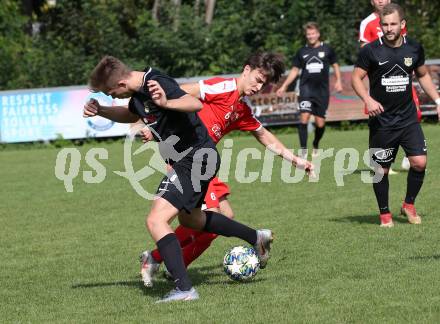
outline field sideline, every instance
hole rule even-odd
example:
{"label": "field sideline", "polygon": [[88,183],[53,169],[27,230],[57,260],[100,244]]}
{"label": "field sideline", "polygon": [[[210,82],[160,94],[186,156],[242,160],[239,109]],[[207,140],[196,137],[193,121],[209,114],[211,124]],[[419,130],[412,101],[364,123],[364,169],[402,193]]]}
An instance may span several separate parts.
{"label": "field sideline", "polygon": [[[439,125],[424,125],[429,152],[427,177],[416,204],[424,222],[420,226],[408,225],[401,216],[395,218],[396,227],[389,229],[380,229],[372,186],[362,183],[359,171],[345,177],[345,186],[337,188],[333,175],[333,159],[324,160],[319,183],[286,184],[280,180],[280,160],[276,159],[271,183],[239,184],[232,175],[229,180],[232,192],[230,199],[237,219],[253,226],[273,229],[275,236],[272,258],[265,270],[260,271],[253,282],[245,284],[231,282],[222,271],[221,262],[226,249],[242,243],[238,240],[223,238],[216,239],[209,250],[191,266],[189,273],[202,298],[196,302],[155,305],[155,301],[173,287],[161,277],[151,290],[140,284],[138,257],[142,249],[154,246],[144,227],[144,217],[151,205],[135,193],[127,180],[113,173],[123,169],[123,146],[120,142],[92,144],[109,150],[109,159],[101,161],[107,171],[106,179],[100,184],[86,184],[82,179],[82,170],[92,170],[84,161],[85,152],[92,147],[88,144],[81,147],[82,159],[79,176],[73,182],[73,193],[67,193],[62,182],[54,176],[54,165],[59,148],[0,150],[0,242],[1,250],[0,322],[65,323],[115,322],[120,323],[276,323],[438,323],[440,319],[440,220],[438,206],[440,187]],[[322,148],[354,147],[363,153],[367,146],[368,130],[339,131],[331,130],[324,135]],[[390,203],[393,214],[397,216],[406,188],[406,172],[390,177]],[[251,136],[234,137],[233,156],[243,147],[262,148]],[[289,148],[297,144],[297,134],[281,134],[280,138]],[[160,176],[156,174],[143,185],[152,192],[156,189]],[[250,161],[248,171],[261,170],[262,161]],[[135,164],[140,168],[142,162],[138,156]],[[398,160],[399,165],[403,154],[400,149]]]}

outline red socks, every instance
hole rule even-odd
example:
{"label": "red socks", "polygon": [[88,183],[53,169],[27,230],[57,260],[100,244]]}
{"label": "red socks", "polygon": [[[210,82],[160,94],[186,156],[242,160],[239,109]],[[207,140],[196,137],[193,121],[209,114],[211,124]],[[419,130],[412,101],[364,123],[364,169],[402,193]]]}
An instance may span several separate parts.
{"label": "red socks", "polygon": [[[182,252],[184,261],[186,267],[196,259],[209,247],[211,243],[218,235],[210,233],[202,232],[187,228],[180,225],[176,228],[175,233],[180,244],[182,248]],[[157,248],[151,252],[152,258],[160,264],[163,260]]]}

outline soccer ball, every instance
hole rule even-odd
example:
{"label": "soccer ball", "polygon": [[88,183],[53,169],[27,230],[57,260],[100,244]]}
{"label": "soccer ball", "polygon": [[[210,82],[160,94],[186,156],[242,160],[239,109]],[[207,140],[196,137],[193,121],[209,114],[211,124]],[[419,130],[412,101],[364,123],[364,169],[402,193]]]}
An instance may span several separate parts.
{"label": "soccer ball", "polygon": [[240,246],[234,247],[225,254],[223,262],[225,272],[232,280],[237,281],[246,281],[251,280],[255,276],[258,271],[260,267],[259,259],[254,249],[250,247]]}

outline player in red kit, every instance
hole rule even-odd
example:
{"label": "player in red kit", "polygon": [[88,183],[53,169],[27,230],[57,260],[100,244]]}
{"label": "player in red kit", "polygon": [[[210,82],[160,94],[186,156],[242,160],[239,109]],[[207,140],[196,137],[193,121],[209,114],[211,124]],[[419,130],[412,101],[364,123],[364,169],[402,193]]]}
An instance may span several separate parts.
{"label": "player in red kit", "polygon": [[[246,62],[239,78],[223,78],[217,77],[195,83],[181,85],[183,90],[201,100],[203,104],[203,108],[198,114],[203,123],[206,127],[211,138],[216,143],[228,133],[234,130],[251,131],[258,141],[269,149],[298,167],[302,168],[311,173],[313,165],[309,162],[298,157],[290,151],[269,131],[255,118],[250,107],[250,103],[248,97],[259,92],[265,84],[278,81],[284,71],[283,57],[272,53],[258,53],[251,56]],[[178,225],[175,231],[181,245],[184,260],[186,267],[206,250],[218,235],[196,231]],[[217,178],[211,181],[205,200],[206,208],[215,211],[219,211],[232,218],[233,214],[232,209],[227,200],[229,188]],[[157,249],[150,252],[146,251],[141,254],[141,272],[143,281],[146,286],[152,286],[153,275],[158,271],[162,259]]]}
{"label": "player in red kit", "polygon": [[[360,25],[359,40],[361,47],[369,43],[374,41],[383,36],[382,29],[380,23],[380,14],[382,10],[385,6],[391,2],[391,0],[371,0],[371,3],[375,11],[362,21]],[[420,123],[422,116],[419,100],[415,87],[413,85],[412,90],[412,94],[415,105],[417,109],[417,114],[418,120]],[[401,165],[402,169],[409,170],[410,166],[409,159],[405,156],[402,161]],[[407,32],[406,25],[401,31],[401,36],[406,36]],[[364,109],[365,114],[368,115],[368,110],[366,106]],[[389,175],[397,173],[390,169]]]}

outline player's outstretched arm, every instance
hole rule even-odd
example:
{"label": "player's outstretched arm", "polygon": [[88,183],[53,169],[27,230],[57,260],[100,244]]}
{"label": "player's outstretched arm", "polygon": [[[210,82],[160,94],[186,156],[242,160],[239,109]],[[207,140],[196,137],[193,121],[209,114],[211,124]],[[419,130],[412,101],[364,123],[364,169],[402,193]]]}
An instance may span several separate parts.
{"label": "player's outstretched arm", "polygon": [[252,133],[258,141],[268,149],[279,156],[280,156],[294,165],[300,168],[305,169],[308,173],[312,173],[314,168],[313,164],[306,160],[302,159],[294,154],[284,146],[284,144],[273,134],[265,128],[261,127],[260,129],[252,132]]}
{"label": "player's outstretched arm", "polygon": [[91,99],[87,102],[86,102],[83,108],[83,117],[86,118],[95,116],[99,116],[98,115],[116,122],[123,123],[132,123],[136,122],[139,118],[138,116],[129,111],[127,106],[104,106],[100,105],[96,99]]}
{"label": "player's outstretched arm", "polygon": [[289,74],[286,79],[283,83],[281,87],[277,90],[276,94],[280,97],[283,96],[287,89],[290,84],[295,80],[299,73],[299,69],[296,67],[292,67],[292,68],[289,73]]}
{"label": "player's outstretched arm", "polygon": [[183,90],[190,95],[197,98],[201,98],[200,91],[200,84],[198,83],[188,83],[180,85],[181,89]]}
{"label": "player's outstretched arm", "polygon": [[437,111],[439,120],[440,122],[440,97],[429,73],[428,69],[426,65],[422,65],[415,70],[416,75],[420,84],[423,89],[433,101],[435,101],[437,107]]}
{"label": "player's outstretched arm", "polygon": [[351,82],[354,90],[357,94],[364,102],[367,106],[368,112],[370,117],[376,116],[383,112],[384,110],[381,104],[373,99],[369,94],[362,80],[364,79],[368,72],[361,68],[355,67],[352,74],[352,78]]}
{"label": "player's outstretched arm", "polygon": [[170,99],[168,100],[164,90],[158,82],[153,80],[149,80],[147,84],[151,97],[155,104],[163,108],[173,110],[185,112],[195,112],[201,110],[203,106],[201,102],[196,98],[188,94],[176,99]]}

